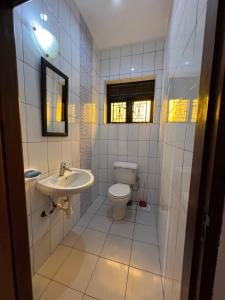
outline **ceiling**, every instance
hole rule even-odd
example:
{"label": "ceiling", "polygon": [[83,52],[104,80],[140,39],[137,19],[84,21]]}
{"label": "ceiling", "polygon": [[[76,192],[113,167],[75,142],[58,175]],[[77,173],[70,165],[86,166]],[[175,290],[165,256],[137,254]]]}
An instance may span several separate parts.
{"label": "ceiling", "polygon": [[152,39],[161,38],[166,36],[169,16],[172,3],[173,0],[75,0],[91,32],[96,43],[99,48],[105,48],[129,44]]}

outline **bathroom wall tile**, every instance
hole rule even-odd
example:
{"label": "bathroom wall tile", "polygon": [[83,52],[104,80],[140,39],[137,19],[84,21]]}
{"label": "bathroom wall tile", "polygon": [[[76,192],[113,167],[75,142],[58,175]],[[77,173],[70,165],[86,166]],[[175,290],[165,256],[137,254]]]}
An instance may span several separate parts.
{"label": "bathroom wall tile", "polygon": [[120,58],[111,58],[110,61],[110,75],[119,75],[120,69]]}
{"label": "bathroom wall tile", "polygon": [[34,261],[34,272],[37,273],[39,269],[47,259],[49,257],[50,253],[50,232],[48,232],[39,240],[35,243],[33,247]]}
{"label": "bathroom wall tile", "polygon": [[121,56],[128,56],[132,54],[131,50],[131,46],[129,45],[124,45],[126,46],[122,46],[121,49]]}
{"label": "bathroom wall tile", "polygon": [[55,250],[56,248],[60,243],[63,239],[64,233],[64,228],[63,219],[60,220],[60,221],[53,226],[51,226],[51,252]]}
{"label": "bathroom wall tile", "polygon": [[[160,127],[159,179],[161,191],[160,196],[159,221],[159,234],[160,256],[164,278],[163,282],[165,300],[176,300],[180,299],[180,290],[182,275],[182,266],[187,210],[189,196],[190,178],[192,162],[193,147],[195,132],[195,124],[187,122],[179,123],[165,123],[162,115]],[[189,84],[185,81],[186,85],[172,86],[173,94],[181,98],[193,98],[190,94],[190,90],[195,93],[194,99],[198,98],[199,80],[201,70],[202,50],[204,35],[205,14],[198,18],[198,4],[201,11],[201,5],[199,1],[193,1],[187,2],[183,1],[175,1],[172,11],[172,16],[170,21],[168,34],[164,51],[165,55],[163,59],[163,41],[157,41],[157,47],[155,68],[161,69],[162,60],[168,71],[164,73],[163,80],[161,74],[158,73],[159,78],[156,89],[162,85],[163,89],[163,106],[166,105],[170,96],[168,87],[173,80],[176,82],[185,78],[190,78],[195,82],[195,86]],[[149,175],[149,180],[154,180]],[[157,92],[157,100],[159,92]],[[175,241],[178,241],[175,246]]]}
{"label": "bathroom wall tile", "polygon": [[49,232],[50,228],[50,216],[48,215],[45,217],[40,216],[45,209],[48,213],[50,209],[49,203],[47,203],[39,209],[35,211],[32,215],[32,224],[33,238],[33,242],[34,244],[38,242]]}
{"label": "bathroom wall tile", "polygon": [[155,68],[156,70],[161,69],[159,70],[163,69],[163,61],[164,55],[163,51],[158,51],[156,52],[155,63]]}
{"label": "bathroom wall tile", "polygon": [[49,171],[55,170],[59,168],[62,161],[62,144],[57,142],[48,142],[48,157]]}
{"label": "bathroom wall tile", "polygon": [[123,56],[125,57],[121,57],[120,66],[120,74],[126,74],[130,73],[131,69],[131,56]]}
{"label": "bathroom wall tile", "polygon": [[18,80],[19,96],[20,103],[23,102],[25,102],[25,98],[24,83],[24,66],[22,61],[18,59],[17,60],[17,64]]}
{"label": "bathroom wall tile", "polygon": [[71,141],[66,141],[62,142],[62,161],[68,163],[68,164],[72,163],[72,145]]}
{"label": "bathroom wall tile", "polygon": [[32,41],[31,36],[31,32],[29,27],[28,29],[28,26],[23,24],[22,26],[23,42],[23,56],[24,62],[28,64],[34,68],[38,71],[39,71],[40,65],[40,54],[35,45]]}
{"label": "bathroom wall tile", "polygon": [[102,60],[100,64],[100,68],[101,76],[109,76],[110,64],[108,59],[104,60]]}
{"label": "bathroom wall tile", "polygon": [[71,51],[71,42],[69,34],[62,28],[60,28],[60,53],[70,64],[72,56]]}
{"label": "bathroom wall tile", "polygon": [[22,136],[22,140],[23,142],[27,142],[27,124],[26,109],[26,105],[24,103],[20,103],[20,118],[21,126]]}
{"label": "bathroom wall tile", "polygon": [[70,8],[67,3],[66,1],[59,1],[59,20],[61,24],[67,32],[68,33],[70,33],[70,26],[71,22],[70,13]]}
{"label": "bathroom wall tile", "polygon": [[143,56],[142,54],[138,54],[136,55],[132,55],[131,67],[134,68],[134,72],[142,72],[143,68]]}
{"label": "bathroom wall tile", "polygon": [[[23,136],[23,142],[24,164],[25,168],[31,167],[40,169],[46,175],[56,172],[62,159],[79,168],[81,159],[91,161],[92,143],[91,129],[94,124],[87,123],[84,119],[80,118],[80,101],[93,102],[97,104],[99,67],[92,65],[94,61],[98,63],[98,51],[92,56],[93,43],[92,38],[85,23],[81,19],[76,4],[70,1],[34,0],[16,9],[14,13],[16,22],[15,31],[16,47],[18,62],[19,94],[21,106],[21,121]],[[40,96],[40,60],[41,54],[33,42],[29,21],[33,20],[40,23],[40,16],[42,12],[48,14],[48,22],[41,24],[48,30],[56,36],[59,42],[60,50],[59,56],[50,62],[55,66],[60,69],[69,77],[69,102],[76,105],[75,124],[69,124],[69,136],[65,138],[43,137],[41,127]],[[49,200],[35,189],[35,183],[31,183],[27,186],[30,193],[31,207],[27,209],[28,214],[31,214],[33,242],[32,261],[34,261],[34,273],[38,269],[50,253],[61,241],[63,237],[80,217],[80,203],[86,203],[74,197],[73,204],[75,212],[73,216],[67,220],[63,217],[63,213],[58,211],[51,215],[51,223],[48,217],[44,220],[40,219],[40,212],[49,205]],[[50,247],[45,247],[39,256],[38,250],[42,243],[47,244],[47,239]],[[85,130],[85,137],[91,138],[87,141],[82,139]],[[44,241],[44,235],[48,236]],[[97,118],[95,124],[97,128]],[[96,175],[96,183],[98,182]]]}
{"label": "bathroom wall tile", "polygon": [[18,14],[17,14],[14,19],[14,33],[15,37],[16,51],[16,55],[18,59],[23,60],[23,56],[22,33],[22,25],[21,20],[18,16]]}
{"label": "bathroom wall tile", "polygon": [[143,56],[143,71],[153,71],[155,67],[155,52],[150,52],[152,53],[145,53]]}
{"label": "bathroom wall tile", "polygon": [[154,40],[150,41],[148,41],[144,42],[144,53],[153,52],[155,52],[156,48],[156,41]]}
{"label": "bathroom wall tile", "polygon": [[109,49],[110,53],[110,59],[115,58],[120,58],[120,47],[113,47],[115,48],[111,48]]}
{"label": "bathroom wall tile", "polygon": [[29,168],[33,168],[38,170],[44,174],[44,173],[48,172],[48,168],[47,151],[47,144],[46,142],[43,142],[39,143],[28,143],[28,147],[29,163]]}
{"label": "bathroom wall tile", "polygon": [[108,49],[104,49],[102,50],[101,51],[100,56],[101,60],[104,59],[109,59],[110,55],[110,50]]}
{"label": "bathroom wall tile", "polygon": [[27,123],[27,130],[28,142],[41,142],[46,140],[46,138],[44,137],[42,137],[41,120],[41,112],[40,107],[38,107],[30,105],[26,105]]}
{"label": "bathroom wall tile", "polygon": [[131,46],[132,50],[132,55],[136,54],[140,54],[143,53],[143,43],[136,43],[138,44],[134,44]]}

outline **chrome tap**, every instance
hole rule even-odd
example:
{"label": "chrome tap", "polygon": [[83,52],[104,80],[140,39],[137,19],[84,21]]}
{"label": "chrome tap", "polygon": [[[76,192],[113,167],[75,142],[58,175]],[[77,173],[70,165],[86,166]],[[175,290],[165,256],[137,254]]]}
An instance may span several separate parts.
{"label": "chrome tap", "polygon": [[62,162],[60,166],[59,176],[64,176],[64,174],[66,170],[72,172],[72,170],[66,166],[66,162]]}

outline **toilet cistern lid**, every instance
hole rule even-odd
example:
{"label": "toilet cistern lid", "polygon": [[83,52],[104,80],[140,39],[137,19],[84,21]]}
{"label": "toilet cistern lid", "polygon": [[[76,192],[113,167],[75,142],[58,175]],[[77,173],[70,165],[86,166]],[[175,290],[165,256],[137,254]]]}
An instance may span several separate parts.
{"label": "toilet cistern lid", "polygon": [[118,183],[113,185],[109,188],[109,193],[113,196],[123,198],[121,197],[125,197],[129,195],[131,191],[130,188],[130,186],[126,184],[122,184]]}

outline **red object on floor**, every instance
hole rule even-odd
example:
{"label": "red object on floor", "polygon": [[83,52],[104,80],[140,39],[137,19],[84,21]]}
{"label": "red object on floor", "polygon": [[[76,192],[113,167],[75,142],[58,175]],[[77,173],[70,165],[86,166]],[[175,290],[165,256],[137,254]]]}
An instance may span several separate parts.
{"label": "red object on floor", "polygon": [[146,201],[142,200],[139,201],[139,206],[142,207],[146,207],[147,205]]}

